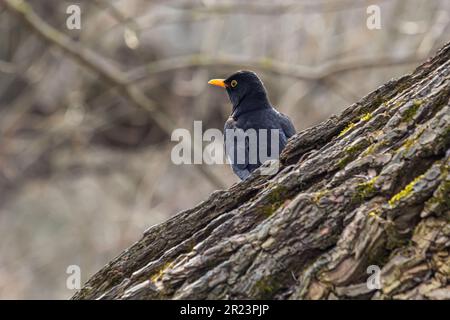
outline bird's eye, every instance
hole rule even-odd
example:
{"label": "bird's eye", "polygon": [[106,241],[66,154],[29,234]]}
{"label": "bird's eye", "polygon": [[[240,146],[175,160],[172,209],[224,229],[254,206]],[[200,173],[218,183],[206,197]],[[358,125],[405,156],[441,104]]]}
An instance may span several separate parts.
{"label": "bird's eye", "polygon": [[236,80],[232,80],[230,84],[232,88],[236,87],[238,83],[237,82]]}

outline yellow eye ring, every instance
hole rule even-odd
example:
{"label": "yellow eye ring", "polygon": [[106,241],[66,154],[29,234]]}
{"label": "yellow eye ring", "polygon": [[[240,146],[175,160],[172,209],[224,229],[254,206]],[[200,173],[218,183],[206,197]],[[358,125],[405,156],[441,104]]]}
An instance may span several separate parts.
{"label": "yellow eye ring", "polygon": [[236,80],[232,80],[230,84],[232,88],[236,87],[238,83],[237,82]]}

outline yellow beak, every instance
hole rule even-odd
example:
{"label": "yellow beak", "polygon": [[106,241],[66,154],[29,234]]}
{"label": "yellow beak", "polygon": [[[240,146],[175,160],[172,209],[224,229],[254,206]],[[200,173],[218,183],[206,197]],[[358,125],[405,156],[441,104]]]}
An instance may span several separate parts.
{"label": "yellow beak", "polygon": [[208,80],[208,84],[209,84],[225,88],[226,86],[225,82],[223,81],[226,79],[213,79],[209,81]]}

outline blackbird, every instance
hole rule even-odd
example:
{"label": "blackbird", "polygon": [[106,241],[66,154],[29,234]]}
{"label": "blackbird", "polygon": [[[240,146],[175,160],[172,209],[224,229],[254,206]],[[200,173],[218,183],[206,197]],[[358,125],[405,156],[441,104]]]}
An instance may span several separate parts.
{"label": "blackbird", "polygon": [[[271,104],[268,98],[266,90],[260,78],[253,71],[239,71],[224,79],[215,79],[208,81],[209,84],[225,88],[227,92],[233,108],[230,116],[226,122],[224,127],[225,147],[225,152],[230,161],[232,168],[235,173],[241,180],[245,179],[267,159],[278,159],[279,155],[285,146],[289,138],[294,135],[296,131],[290,119],[285,115],[277,111]],[[264,153],[260,154],[261,148],[265,148],[268,158],[263,157]],[[256,132],[256,140],[251,138],[248,132],[252,133]],[[235,132],[244,132],[243,138]],[[278,133],[274,135],[274,130]],[[266,136],[263,135],[265,130]],[[233,132],[235,136],[231,135]]]}

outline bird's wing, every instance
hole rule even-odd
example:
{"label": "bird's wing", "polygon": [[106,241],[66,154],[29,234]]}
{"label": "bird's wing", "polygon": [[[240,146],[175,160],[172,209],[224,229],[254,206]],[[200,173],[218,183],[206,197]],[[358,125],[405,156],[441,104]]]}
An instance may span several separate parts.
{"label": "bird's wing", "polygon": [[281,113],[279,113],[281,118],[281,127],[285,135],[288,139],[296,133],[296,131],[294,125],[293,126],[292,122],[289,117]]}
{"label": "bird's wing", "polygon": [[[236,121],[231,117],[225,123],[224,131],[225,152],[232,166],[233,170],[241,179],[245,179],[250,173],[249,162],[249,143],[247,138],[243,142],[245,143],[238,143],[227,138],[227,130],[233,130],[238,129],[236,125]],[[238,161],[237,155],[244,155],[244,159],[239,159],[245,161]]]}

